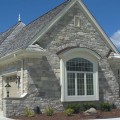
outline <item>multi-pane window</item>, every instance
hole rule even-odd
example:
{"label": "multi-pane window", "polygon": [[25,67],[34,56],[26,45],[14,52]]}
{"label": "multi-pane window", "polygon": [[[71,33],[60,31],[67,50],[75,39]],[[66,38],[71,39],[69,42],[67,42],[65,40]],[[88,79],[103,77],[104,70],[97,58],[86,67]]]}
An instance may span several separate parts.
{"label": "multi-pane window", "polygon": [[16,80],[17,76],[18,75],[14,75],[6,77],[6,80],[10,81],[11,80]]}
{"label": "multi-pane window", "polygon": [[68,95],[75,95],[75,74],[73,73],[67,73],[68,81]]}
{"label": "multi-pane window", "polygon": [[83,58],[74,58],[72,59],[68,61],[67,61],[66,65],[67,69],[67,95],[70,96],[81,96],[94,95],[93,80],[93,64],[89,61]]}

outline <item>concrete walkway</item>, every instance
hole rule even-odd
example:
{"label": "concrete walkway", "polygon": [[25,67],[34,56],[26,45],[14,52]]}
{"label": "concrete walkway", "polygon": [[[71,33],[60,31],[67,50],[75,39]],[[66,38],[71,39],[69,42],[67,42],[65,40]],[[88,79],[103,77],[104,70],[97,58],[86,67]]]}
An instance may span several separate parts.
{"label": "concrete walkway", "polygon": [[3,111],[0,111],[0,120],[12,120],[14,119],[7,118],[3,116]]}
{"label": "concrete walkway", "polygon": [[13,119],[12,119],[0,116],[0,120],[15,120]]}
{"label": "concrete walkway", "polygon": [[107,119],[93,119],[96,120],[120,120],[120,118],[109,118]]}

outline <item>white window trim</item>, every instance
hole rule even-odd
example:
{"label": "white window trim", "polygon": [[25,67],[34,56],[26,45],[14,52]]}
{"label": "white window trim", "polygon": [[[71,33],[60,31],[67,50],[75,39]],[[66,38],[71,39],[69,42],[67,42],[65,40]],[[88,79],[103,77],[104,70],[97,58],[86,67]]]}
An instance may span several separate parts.
{"label": "white window trim", "polygon": [[2,77],[13,76],[13,75],[17,75],[17,72],[19,71],[14,71],[16,72],[13,72],[2,74]]}
{"label": "white window trim", "polygon": [[[93,74],[93,77],[94,77],[94,75],[93,72],[66,71],[66,75],[67,75],[67,73],[75,73],[75,84],[77,86],[77,77],[76,77],[77,73],[83,73],[84,74],[84,82],[85,84],[84,84],[84,88],[85,88],[85,95],[82,96],[89,96],[87,95],[87,91],[86,91],[88,89],[86,88],[86,75],[87,73],[92,73]],[[78,97],[78,95],[77,95],[77,87],[75,87],[75,94],[74,97]],[[95,86],[93,86],[93,91]],[[67,80],[67,76],[66,76],[66,80]],[[67,85],[66,86],[69,84],[66,82]],[[95,91],[94,91],[94,95],[95,95]],[[81,97],[82,95],[80,96]],[[92,96],[94,96],[92,95]],[[94,79],[94,78],[93,78]],[[94,85],[94,84],[93,84]],[[66,88],[67,89],[67,88]],[[90,95],[91,96],[91,95]],[[72,97],[73,97],[73,96]]]}
{"label": "white window trim", "polygon": [[[60,64],[61,76],[60,74],[61,80],[61,100],[62,102],[77,101],[92,101],[99,100],[99,92],[98,77],[98,59],[100,59],[100,56],[94,52],[88,49],[84,48],[75,48],[73,49],[72,49],[68,51],[61,55],[59,56],[61,57]],[[83,58],[89,60],[92,64],[93,62],[93,71],[94,87],[94,95],[80,96],[68,96],[67,93],[67,84],[66,63],[67,61],[73,58],[77,58],[75,57]]]}
{"label": "white window trim", "polygon": [[[77,27],[81,27],[81,21],[80,16],[76,15],[74,17],[74,26]],[[76,24],[77,18],[78,20],[77,26]]]}

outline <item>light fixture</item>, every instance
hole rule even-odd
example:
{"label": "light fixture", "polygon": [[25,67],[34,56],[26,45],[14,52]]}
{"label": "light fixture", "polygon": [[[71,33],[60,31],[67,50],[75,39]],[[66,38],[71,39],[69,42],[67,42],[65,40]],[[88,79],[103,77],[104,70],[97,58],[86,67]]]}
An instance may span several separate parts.
{"label": "light fixture", "polygon": [[9,97],[9,93],[11,86],[11,84],[10,86],[8,82],[5,86],[7,93],[7,97]]}
{"label": "light fixture", "polygon": [[19,86],[20,82],[20,76],[17,76],[16,79],[16,84],[18,84]]}

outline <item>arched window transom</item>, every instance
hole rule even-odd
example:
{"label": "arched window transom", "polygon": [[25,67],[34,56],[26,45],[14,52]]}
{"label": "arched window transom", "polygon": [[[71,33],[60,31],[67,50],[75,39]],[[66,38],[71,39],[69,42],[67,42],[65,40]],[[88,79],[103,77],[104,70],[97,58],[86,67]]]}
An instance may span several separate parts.
{"label": "arched window transom", "polygon": [[83,58],[74,58],[68,61],[67,62],[67,71],[82,71],[93,72],[93,64],[89,61]]}

